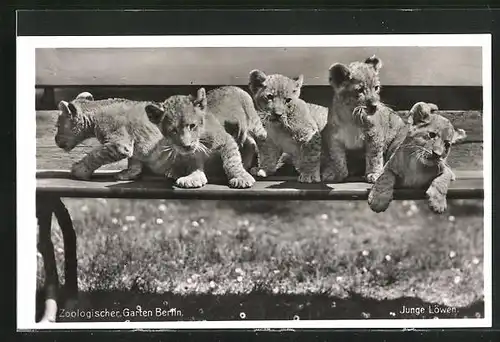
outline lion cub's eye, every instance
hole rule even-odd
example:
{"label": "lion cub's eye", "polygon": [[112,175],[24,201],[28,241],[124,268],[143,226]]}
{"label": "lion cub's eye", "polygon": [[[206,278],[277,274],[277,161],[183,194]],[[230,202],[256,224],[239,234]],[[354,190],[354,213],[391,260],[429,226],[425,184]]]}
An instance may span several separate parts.
{"label": "lion cub's eye", "polygon": [[196,125],[194,124],[190,124],[189,127],[190,130],[194,130],[196,127]]}
{"label": "lion cub's eye", "polygon": [[292,100],[291,98],[286,98],[285,101],[288,105]]}
{"label": "lion cub's eye", "polygon": [[273,100],[274,99],[274,95],[272,94],[268,94],[267,97],[268,100]]}
{"label": "lion cub's eye", "polygon": [[376,85],[374,88],[375,92],[379,92],[380,90],[380,85]]}
{"label": "lion cub's eye", "polygon": [[444,142],[444,145],[446,149],[449,149],[451,146],[450,140],[449,142],[448,140]]}
{"label": "lion cub's eye", "polygon": [[428,134],[431,139],[435,138],[437,135],[435,132],[429,132],[429,134]]}

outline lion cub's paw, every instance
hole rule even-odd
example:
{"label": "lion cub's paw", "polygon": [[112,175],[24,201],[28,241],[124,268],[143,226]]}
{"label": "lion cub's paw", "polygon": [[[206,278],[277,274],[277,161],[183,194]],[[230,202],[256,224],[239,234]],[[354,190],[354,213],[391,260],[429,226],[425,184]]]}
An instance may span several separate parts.
{"label": "lion cub's paw", "polygon": [[140,169],[139,171],[126,169],[121,171],[115,175],[115,179],[118,180],[122,181],[133,180],[138,179],[141,173]]}
{"label": "lion cub's paw", "polygon": [[372,188],[372,189],[369,194],[368,199],[368,203],[371,210],[377,213],[384,212],[389,206],[392,199],[392,196],[385,193],[384,192],[377,189]]}
{"label": "lion cub's paw", "polygon": [[432,186],[430,186],[428,190],[427,189],[426,194],[428,201],[429,208],[434,212],[438,214],[445,212],[447,208],[447,204],[446,195],[441,193],[436,187]]}
{"label": "lion cub's paw", "polygon": [[366,181],[369,183],[375,183],[378,178],[379,178],[380,174],[381,173],[374,172],[372,173],[368,173],[365,177]]}
{"label": "lion cub's paw", "polygon": [[250,174],[253,176],[264,178],[266,178],[268,175],[266,171],[260,168],[256,167],[252,167],[250,170]]}
{"label": "lion cub's paw", "polygon": [[197,171],[187,176],[181,177],[177,179],[175,183],[178,187],[187,188],[198,188],[202,187],[207,184],[208,181],[204,172],[200,171]]}
{"label": "lion cub's paw", "polygon": [[76,179],[83,180],[90,180],[93,171],[84,165],[85,164],[76,163],[72,166],[70,173],[71,177]]}
{"label": "lion cub's paw", "polygon": [[326,182],[339,183],[343,181],[348,177],[348,173],[346,172],[337,172],[334,170],[330,168],[329,168],[322,171],[320,176],[321,180],[321,181]]}
{"label": "lion cub's paw", "polygon": [[245,172],[240,174],[240,175],[229,180],[229,187],[234,188],[249,188],[253,186],[255,182],[255,180],[252,176],[252,175],[245,171]]}
{"label": "lion cub's paw", "polygon": [[321,178],[320,171],[318,170],[311,173],[301,173],[298,178],[298,182],[303,183],[316,183],[321,182]]}

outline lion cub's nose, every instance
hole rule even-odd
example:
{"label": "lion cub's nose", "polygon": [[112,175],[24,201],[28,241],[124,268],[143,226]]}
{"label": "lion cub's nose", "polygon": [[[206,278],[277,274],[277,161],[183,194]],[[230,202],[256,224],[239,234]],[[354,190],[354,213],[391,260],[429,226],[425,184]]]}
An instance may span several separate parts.
{"label": "lion cub's nose", "polygon": [[443,154],[443,151],[435,151],[434,149],[433,153],[433,157],[436,159],[441,159]]}

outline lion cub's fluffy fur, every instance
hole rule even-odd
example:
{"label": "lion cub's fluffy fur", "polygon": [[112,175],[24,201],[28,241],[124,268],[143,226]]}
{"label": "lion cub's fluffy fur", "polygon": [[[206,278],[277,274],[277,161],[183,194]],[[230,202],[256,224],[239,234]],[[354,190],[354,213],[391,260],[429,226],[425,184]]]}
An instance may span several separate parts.
{"label": "lion cub's fluffy fur", "polygon": [[357,61],[349,64],[335,63],[329,68],[329,80],[334,92],[332,102],[329,108],[328,122],[323,132],[324,155],[322,169],[322,180],[330,182],[340,182],[346,179],[349,174],[347,162],[347,154],[356,151],[363,151],[365,158],[365,177],[368,182],[373,183],[381,173],[384,163],[384,155],[404,123],[398,115],[380,102],[380,88],[379,71],[382,67],[382,61],[375,55],[362,62]]}
{"label": "lion cub's fluffy fur", "polygon": [[433,113],[439,108],[434,104],[419,102],[412,107],[409,113],[409,122],[405,128],[401,130],[397,138],[398,142],[394,152],[384,167],[382,174],[376,181],[369,194],[368,202],[371,209],[376,212],[381,212],[387,209],[392,199],[394,186],[410,188],[425,188],[429,206],[435,213],[443,213],[446,209],[446,195],[450,183],[455,177],[451,169],[446,163],[452,144],[467,137],[464,129],[455,129],[449,120],[438,114]]}
{"label": "lion cub's fluffy fur", "polygon": [[[256,180],[244,169],[237,141],[232,135],[225,130],[224,125],[235,128],[236,135],[242,145],[254,135],[265,139],[265,131],[255,128],[260,124],[258,117],[247,120],[234,120],[235,111],[241,110],[241,105],[237,105],[233,98],[229,99],[225,94],[233,94],[245,91],[235,87],[226,87],[222,89],[217,89],[207,95],[204,88],[199,89],[196,96],[175,95],[168,98],[161,104],[150,104],[144,108],[150,121],[158,126],[168,145],[167,150],[172,161],[172,166],[169,176],[175,179],[178,186],[191,188],[204,186],[208,181],[204,170],[206,161],[213,157],[220,158],[222,162],[222,166],[229,182],[229,187],[240,188],[247,188],[252,186]],[[241,114],[249,114],[244,110]]]}
{"label": "lion cub's fluffy fur", "polygon": [[259,162],[257,167],[252,169],[253,173],[263,177],[273,174],[286,160],[290,160],[299,174],[298,181],[308,183],[320,181],[321,133],[326,124],[327,118],[327,108],[306,102],[299,98],[303,81],[303,75],[293,79],[279,74],[267,75],[259,70],[254,70],[250,73],[249,82],[249,88],[253,98],[256,109],[258,110],[268,134],[268,139],[259,145]]}

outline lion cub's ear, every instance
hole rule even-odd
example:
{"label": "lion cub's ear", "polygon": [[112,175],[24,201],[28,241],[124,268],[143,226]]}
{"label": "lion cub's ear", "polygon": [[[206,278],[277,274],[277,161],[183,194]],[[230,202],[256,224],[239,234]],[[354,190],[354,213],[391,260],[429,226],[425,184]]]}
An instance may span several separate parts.
{"label": "lion cub's ear", "polygon": [[453,138],[452,143],[455,143],[461,140],[464,140],[467,136],[465,130],[461,129],[455,129]]}
{"label": "lion cub's ear", "polygon": [[267,79],[267,75],[263,72],[259,70],[255,69],[250,72],[249,77],[249,86],[250,90],[252,93],[256,93],[259,89],[265,86],[265,82]]}
{"label": "lion cub's ear", "polygon": [[382,68],[383,64],[381,59],[374,55],[365,60],[365,63],[371,65],[374,69],[377,74],[381,68]]}
{"label": "lion cub's ear", "polygon": [[58,109],[64,113],[68,114],[72,116],[76,116],[77,114],[77,110],[75,106],[71,103],[69,103],[65,101],[60,101],[58,105]]}
{"label": "lion cub's ear", "polygon": [[148,104],[145,108],[145,110],[150,121],[154,124],[160,124],[162,121],[165,114],[164,111],[163,107],[160,105],[152,104]]}
{"label": "lion cub's ear", "polygon": [[94,99],[93,95],[89,92],[83,92],[79,94],[78,94],[76,98],[77,99],[82,99],[90,101],[94,101]]}
{"label": "lion cub's ear", "polygon": [[191,100],[192,100],[194,106],[199,108],[204,111],[207,105],[207,100],[205,88],[204,89],[203,87],[198,89],[196,97],[191,96]]}
{"label": "lion cub's ear", "polygon": [[304,78],[303,74],[300,74],[300,75],[292,79],[296,82],[296,86],[298,90],[299,89],[302,87]]}
{"label": "lion cub's ear", "polygon": [[349,68],[345,65],[341,63],[336,63],[332,65],[331,65],[329,69],[329,81],[330,85],[334,88],[338,88],[342,83],[350,79],[351,75]]}
{"label": "lion cub's ear", "polygon": [[428,104],[424,102],[417,102],[410,110],[409,115],[412,119],[413,124],[415,125],[421,123],[428,122],[430,114],[431,114],[432,108],[436,108],[437,111],[437,105],[432,105],[435,107],[432,107]]}

